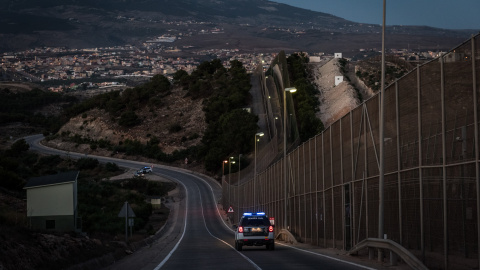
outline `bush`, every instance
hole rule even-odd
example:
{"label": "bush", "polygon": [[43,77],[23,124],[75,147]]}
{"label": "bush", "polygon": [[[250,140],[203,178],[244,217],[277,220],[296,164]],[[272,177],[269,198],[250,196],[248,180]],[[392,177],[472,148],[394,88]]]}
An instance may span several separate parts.
{"label": "bush", "polygon": [[91,158],[81,158],[77,161],[76,165],[79,170],[87,170],[96,168],[99,164],[99,162],[97,159]]}
{"label": "bush", "polygon": [[135,113],[134,111],[127,111],[123,113],[122,113],[120,117],[119,124],[120,125],[124,127],[132,127],[138,124],[138,117]]}
{"label": "bush", "polygon": [[107,164],[106,162],[105,168],[107,171],[114,172],[119,171],[120,169],[116,163],[114,163],[108,162]]}
{"label": "bush", "polygon": [[171,125],[169,129],[169,132],[172,133],[178,132],[182,130],[182,126],[180,124],[176,123],[176,124]]}

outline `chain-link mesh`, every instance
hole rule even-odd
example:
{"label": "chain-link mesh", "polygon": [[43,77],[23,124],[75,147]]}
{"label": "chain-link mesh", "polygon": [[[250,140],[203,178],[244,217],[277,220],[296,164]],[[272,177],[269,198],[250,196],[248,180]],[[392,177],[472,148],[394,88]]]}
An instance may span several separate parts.
{"label": "chain-link mesh", "polygon": [[[480,75],[480,39],[478,35],[439,58],[418,67],[385,89],[385,117],[384,232],[388,238],[400,244],[417,256],[429,267],[440,268],[461,264],[478,268],[479,258],[478,212],[480,208],[479,193],[479,136],[478,127]],[[231,183],[225,175],[223,183],[223,205],[233,205],[240,211],[264,210],[275,219],[276,227],[289,229],[300,241],[328,248],[348,249],[369,237],[378,237],[379,215],[379,139],[380,97],[376,95],[331,125],[322,133],[294,149],[283,159],[283,138],[290,135],[288,149],[293,145],[294,133],[283,134],[283,123],[280,117],[270,117],[272,135],[270,142],[264,142],[257,154],[257,178],[250,167],[231,175]],[[278,90],[268,107],[271,113],[281,115],[282,98]],[[281,78],[270,77],[266,82],[267,89],[275,85],[277,91]],[[234,196],[228,196],[228,192],[239,192]],[[257,199],[253,199],[254,189]],[[279,70],[278,74],[286,73]]]}

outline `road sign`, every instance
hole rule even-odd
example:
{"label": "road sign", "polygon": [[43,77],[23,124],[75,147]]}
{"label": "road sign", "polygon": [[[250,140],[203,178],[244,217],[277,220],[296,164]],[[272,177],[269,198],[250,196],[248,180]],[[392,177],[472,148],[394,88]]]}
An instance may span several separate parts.
{"label": "road sign", "polygon": [[124,203],[124,204],[121,210],[118,215],[118,217],[126,217],[127,213],[126,213],[128,209],[128,217],[136,217],[135,212],[134,214],[133,210],[128,203]]}
{"label": "road sign", "polygon": [[233,207],[231,205],[228,210],[228,213],[234,213]]}
{"label": "road sign", "polygon": [[275,224],[274,220],[274,217],[269,217],[269,220],[271,225],[275,225],[274,222]]}

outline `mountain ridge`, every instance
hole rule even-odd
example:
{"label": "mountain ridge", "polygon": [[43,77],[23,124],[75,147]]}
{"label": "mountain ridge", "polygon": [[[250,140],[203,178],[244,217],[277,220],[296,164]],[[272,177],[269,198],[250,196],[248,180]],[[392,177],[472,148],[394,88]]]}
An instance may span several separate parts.
{"label": "mountain ridge", "polygon": [[[201,29],[218,28],[224,29],[225,34],[216,40],[215,46],[234,47],[245,50],[273,47],[296,51],[327,51],[335,49],[351,50],[355,47],[371,48],[380,47],[381,26],[353,22],[325,13],[294,7],[288,5],[265,0],[197,0],[144,0],[140,1],[126,0],[86,1],[70,0],[63,1],[57,0],[38,1],[26,0],[0,0],[0,5],[7,7],[0,12],[0,23],[9,27],[0,28],[0,52],[21,50],[36,47],[63,47],[80,48],[110,46],[129,44],[140,44],[147,39],[174,31],[178,33],[194,33],[191,37],[184,36],[172,46],[196,46],[203,49],[213,45],[211,41],[203,44],[205,37],[197,34]],[[387,43],[390,47],[417,44],[419,48],[451,48],[469,37],[472,32],[465,30],[451,30],[420,26],[389,26]]]}

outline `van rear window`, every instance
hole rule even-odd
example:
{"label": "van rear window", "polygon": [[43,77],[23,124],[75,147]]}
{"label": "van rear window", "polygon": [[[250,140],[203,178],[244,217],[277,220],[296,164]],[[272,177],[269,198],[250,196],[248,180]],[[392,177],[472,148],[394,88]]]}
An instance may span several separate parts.
{"label": "van rear window", "polygon": [[244,217],[242,221],[241,226],[247,227],[266,226],[270,226],[270,221],[264,216],[259,217],[255,216],[250,216],[252,217]]}

